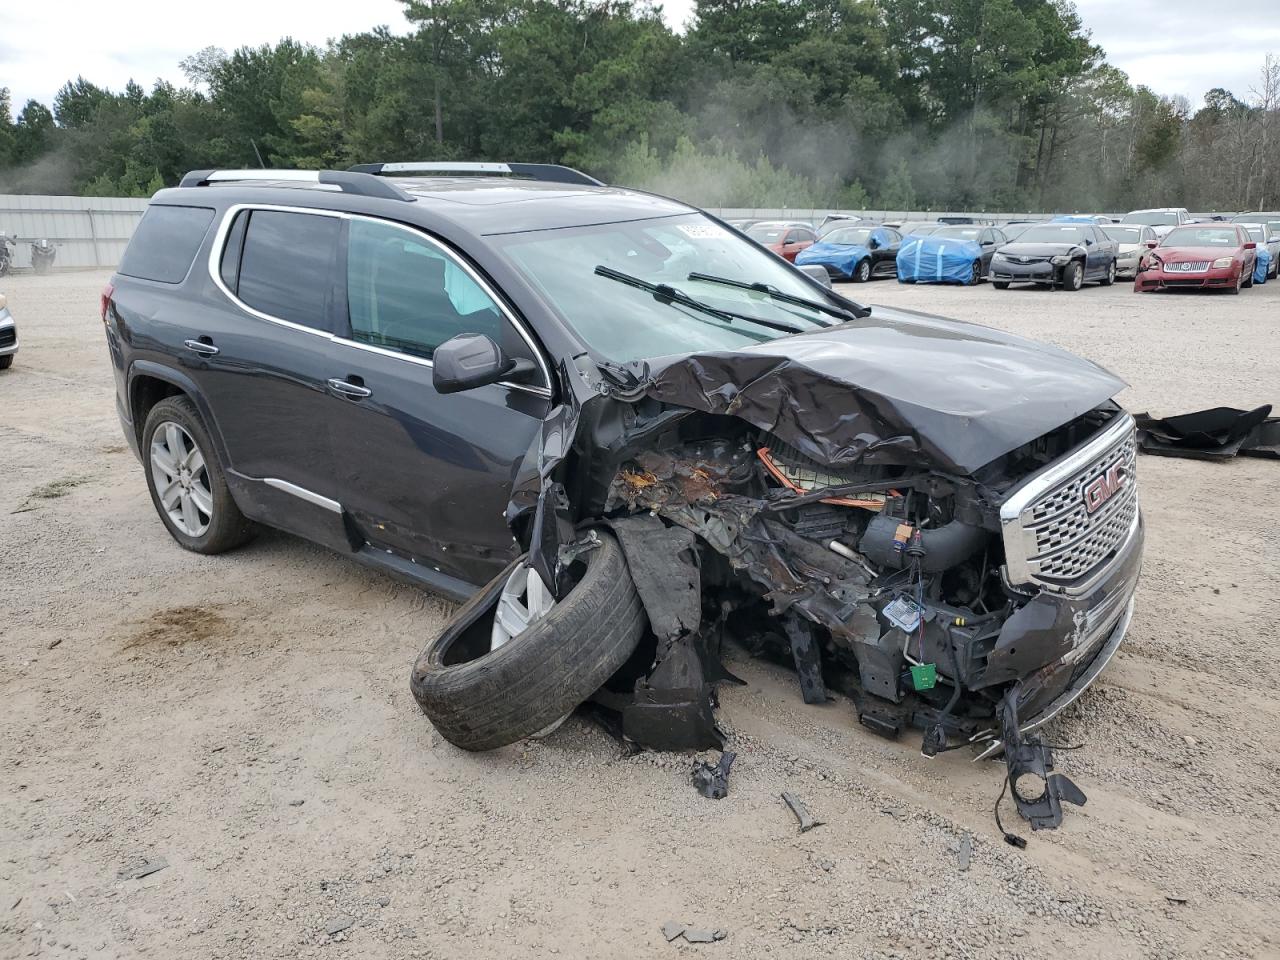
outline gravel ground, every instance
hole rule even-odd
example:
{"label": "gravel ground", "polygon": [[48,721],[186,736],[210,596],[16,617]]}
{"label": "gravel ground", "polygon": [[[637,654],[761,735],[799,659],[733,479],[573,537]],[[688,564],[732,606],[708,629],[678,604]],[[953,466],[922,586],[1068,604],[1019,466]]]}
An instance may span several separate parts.
{"label": "gravel ground", "polygon": [[[24,345],[13,369],[0,375],[0,505],[4,518],[0,613],[0,957],[244,957],[421,958],[595,956],[1142,958],[1279,956],[1280,794],[1273,744],[1280,713],[1272,683],[1280,645],[1280,465],[1255,459],[1217,464],[1143,457],[1140,470],[1149,533],[1146,566],[1130,638],[1101,680],[1049,733],[1054,742],[1085,744],[1059,761],[1090,797],[1056,832],[1031,835],[1025,852],[1002,843],[991,815],[1003,768],[957,752],[925,761],[914,736],[892,744],[860,730],[848,701],[806,707],[789,673],[739,655],[729,663],[750,685],[724,690],[722,720],[739,755],[726,801],[702,800],[688,782],[689,757],[648,753],[628,758],[600,729],[576,717],[547,740],[471,756],[442,741],[417,710],[406,684],[411,661],[449,613],[449,605],[286,535],[267,533],[238,553],[207,559],[177,549],[153,514],[140,468],[120,436],[97,307],[105,272],[5,279]],[[1132,409],[1165,412],[1280,401],[1279,284],[1232,296],[1135,296],[1126,285],[1075,294],[877,284],[846,291],[865,298],[979,321],[1055,342],[1105,364],[1133,384],[1121,399]],[[659,928],[670,919],[728,933],[714,944],[666,943]],[[794,791],[825,824],[802,836],[778,796]],[[967,836],[973,853],[965,870],[957,853]],[[125,880],[143,862],[163,870]]]}

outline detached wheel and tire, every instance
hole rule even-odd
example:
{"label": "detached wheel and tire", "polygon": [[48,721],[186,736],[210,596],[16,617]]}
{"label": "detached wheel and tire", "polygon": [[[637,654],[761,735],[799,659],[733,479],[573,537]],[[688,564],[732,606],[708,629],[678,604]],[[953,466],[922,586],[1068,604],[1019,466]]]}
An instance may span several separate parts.
{"label": "detached wheel and tire", "polygon": [[869,260],[864,259],[858,263],[853,273],[852,278],[853,282],[863,283],[869,281],[871,274],[871,266]]}
{"label": "detached wheel and tire", "polygon": [[578,580],[559,601],[549,595],[536,573],[519,558],[462,607],[442,633],[420,654],[411,674],[410,687],[423,712],[447,740],[464,750],[479,751],[494,749],[549,730],[605,683],[632,655],[645,629],[646,617],[617,540],[605,530],[594,531],[600,545],[584,553],[571,572]]}
{"label": "detached wheel and tire", "polygon": [[1082,263],[1078,261],[1074,261],[1063,268],[1062,279],[1062,285],[1064,290],[1071,291],[1078,291],[1082,288],[1084,280],[1084,267]]}
{"label": "detached wheel and tire", "polygon": [[210,437],[193,403],[186,396],[173,396],[160,401],[150,410],[143,429],[142,440],[148,488],[157,512],[171,535],[184,548],[202,554],[217,554],[240,546],[255,535],[255,527],[242,514],[232,498]]}

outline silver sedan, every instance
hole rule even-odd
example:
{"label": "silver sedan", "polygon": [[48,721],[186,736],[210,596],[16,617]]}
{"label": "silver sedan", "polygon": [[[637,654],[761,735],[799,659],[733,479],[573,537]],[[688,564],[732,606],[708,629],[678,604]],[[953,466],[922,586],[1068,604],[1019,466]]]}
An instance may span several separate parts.
{"label": "silver sedan", "polygon": [[1139,224],[1114,224],[1101,227],[1104,233],[1119,244],[1119,253],[1116,263],[1117,276],[1132,278],[1136,276],[1142,255],[1146,252],[1148,242],[1154,242],[1159,239],[1152,226]]}

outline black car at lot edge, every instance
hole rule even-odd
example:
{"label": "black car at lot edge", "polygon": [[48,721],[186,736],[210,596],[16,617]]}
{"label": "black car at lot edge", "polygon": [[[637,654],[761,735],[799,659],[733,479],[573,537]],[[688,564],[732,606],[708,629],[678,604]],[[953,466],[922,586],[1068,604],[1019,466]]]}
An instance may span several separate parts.
{"label": "black car at lot edge", "polygon": [[1085,282],[1095,281],[1104,287],[1114,283],[1120,246],[1096,225],[1081,223],[1045,223],[1032,226],[1019,234],[1015,240],[999,248],[992,259],[990,276],[996,289],[1007,289],[1011,283],[1031,283],[1048,286],[1058,286],[1071,291],[1079,290]]}
{"label": "black car at lot edge", "polygon": [[[1124,384],[1102,368],[1057,349],[984,327],[847,301],[708,215],[673,200],[604,185],[568,168],[491,163],[446,176],[438,164],[383,164],[348,172],[198,171],[153,198],[101,302],[120,419],[167,531],[186,549],[215,554],[246,543],[259,523],[283,529],[465,603],[412,668],[411,688],[445,737],[467,749],[489,749],[547,729],[588,697],[614,713],[625,736],[644,745],[677,748],[717,745],[711,689],[725,675],[716,655],[725,636],[796,664],[805,701],[825,701],[828,686],[852,695],[862,723],[887,735],[922,726],[930,753],[954,740],[1002,742],[1014,778],[1040,768],[1025,734],[1076,698],[1112,657],[1129,624],[1143,538],[1134,471],[1134,421],[1110,399]],[[1057,795],[1017,799],[1025,815],[1053,822]]]}

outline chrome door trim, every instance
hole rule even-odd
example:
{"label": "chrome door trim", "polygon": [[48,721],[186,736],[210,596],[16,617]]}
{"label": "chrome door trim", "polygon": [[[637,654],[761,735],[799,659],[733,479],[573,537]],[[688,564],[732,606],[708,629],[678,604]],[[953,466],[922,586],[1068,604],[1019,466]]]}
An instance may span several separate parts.
{"label": "chrome door trim", "polygon": [[497,385],[547,398],[552,396],[552,378],[544,356],[530,333],[488,283],[463,259],[456,255],[451,248],[423,230],[390,220],[360,214],[268,203],[238,203],[227,208],[217,229],[207,262],[208,273],[216,287],[238,308],[259,319],[326,339],[333,343],[369,351],[407,362],[433,368],[431,360],[367,344],[280,318],[255,309],[242,301],[226,286],[221,277],[220,262],[226,239],[236,215],[243,210],[264,210],[329,217],[344,220],[363,220],[403,230],[439,249],[444,256],[457,265],[482,289],[525,342],[534,356],[546,386],[500,381]]}
{"label": "chrome door trim", "polygon": [[341,504],[338,502],[307,489],[278,478],[265,478],[261,481],[269,486],[299,498],[329,511],[340,514],[342,510]]}

